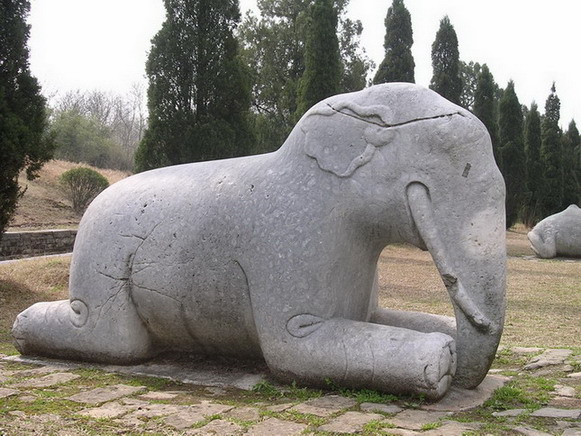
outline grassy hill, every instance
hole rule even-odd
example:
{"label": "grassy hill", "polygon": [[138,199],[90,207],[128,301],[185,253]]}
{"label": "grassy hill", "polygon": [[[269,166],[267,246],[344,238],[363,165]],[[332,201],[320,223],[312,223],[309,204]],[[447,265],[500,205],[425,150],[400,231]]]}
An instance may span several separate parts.
{"label": "grassy hill", "polygon": [[27,188],[24,196],[20,199],[16,213],[9,226],[8,231],[35,230],[61,228],[74,228],[78,225],[80,218],[73,211],[70,203],[60,185],[59,178],[62,173],[70,169],[81,166],[92,168],[102,174],[112,184],[128,176],[129,173],[113,170],[95,168],[88,165],[57,160],[53,160],[47,163],[40,172],[40,177],[29,182],[23,174],[20,178],[20,185]]}

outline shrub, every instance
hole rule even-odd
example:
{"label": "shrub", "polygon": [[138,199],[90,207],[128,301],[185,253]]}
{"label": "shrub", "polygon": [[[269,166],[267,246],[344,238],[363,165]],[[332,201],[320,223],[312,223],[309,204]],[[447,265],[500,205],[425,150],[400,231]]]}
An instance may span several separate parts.
{"label": "shrub", "polygon": [[92,200],[102,191],[109,186],[108,180],[98,172],[89,168],[79,167],[64,172],[60,177],[60,181],[72,203],[73,210],[78,214],[82,214]]}

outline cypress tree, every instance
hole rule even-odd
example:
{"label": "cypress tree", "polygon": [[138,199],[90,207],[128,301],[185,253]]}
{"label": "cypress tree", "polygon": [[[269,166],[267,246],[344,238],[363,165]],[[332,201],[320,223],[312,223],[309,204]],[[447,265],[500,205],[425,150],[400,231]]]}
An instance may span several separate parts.
{"label": "cypress tree", "polygon": [[523,223],[528,227],[533,227],[542,217],[542,213],[540,209],[539,198],[542,191],[543,179],[543,168],[540,158],[541,136],[541,118],[537,104],[533,102],[525,120],[525,142],[526,172],[527,176],[526,187],[527,194],[523,210]]}
{"label": "cypress tree", "polygon": [[411,47],[413,43],[413,35],[411,23],[411,17],[402,0],[393,0],[392,6],[388,10],[385,20],[385,24],[386,30],[384,42],[385,56],[379,67],[373,80],[374,84],[390,82],[415,82],[414,73],[415,63],[411,51]]}
{"label": "cypress tree", "polygon": [[246,155],[253,144],[253,136],[248,119],[250,103],[250,86],[249,73],[240,60],[238,54],[238,44],[232,33],[240,18],[238,0],[164,0],[166,11],[166,19],[161,29],[152,40],[152,46],[146,65],[146,73],[149,79],[148,98],[149,120],[147,129],[136,153],[136,170],[141,171],[166,165]]}
{"label": "cypress tree", "polygon": [[514,88],[514,82],[510,80],[499,103],[499,137],[501,156],[501,171],[505,179],[506,187],[506,223],[508,229],[516,223],[525,200],[526,170],[523,131],[523,120],[522,109]]}
{"label": "cypress tree", "polygon": [[458,41],[456,33],[447,15],[440,22],[439,30],[437,31],[435,40],[432,45],[432,60],[433,74],[430,85],[430,88],[449,100],[459,105],[462,91],[462,81],[460,75]]}
{"label": "cypress tree", "polygon": [[474,114],[481,120],[488,130],[490,135],[496,162],[500,166],[501,162],[501,158],[499,150],[498,137],[498,133],[496,91],[496,85],[487,65],[483,64],[479,73],[474,97],[473,110]]}
{"label": "cypress tree", "polygon": [[24,192],[19,186],[18,178],[21,171],[26,170],[26,175],[29,180],[33,180],[44,163],[52,158],[55,143],[47,135],[48,124],[46,102],[42,95],[38,81],[31,74],[29,67],[29,52],[27,46],[30,28],[26,23],[26,18],[30,10],[30,2],[26,0],[2,0],[0,4],[0,239],[16,208],[18,200]]}
{"label": "cypress tree", "polygon": [[545,111],[541,126],[541,143],[540,156],[543,169],[543,178],[544,182],[539,197],[542,217],[545,217],[556,213],[562,211],[563,189],[563,177],[562,158],[561,131],[558,124],[560,116],[560,100],[556,93],[555,83],[553,83],[550,94],[546,100]]}
{"label": "cypress tree", "polygon": [[311,7],[305,54],[305,69],[299,85],[297,119],[313,105],[326,98],[339,92],[341,77],[341,61],[339,51],[339,45],[336,31],[337,23],[337,12],[334,7],[333,0],[316,0]]}
{"label": "cypress tree", "polygon": [[581,206],[581,167],[579,163],[579,154],[581,145],[581,141],[579,131],[573,119],[570,123],[566,132],[563,136],[562,147],[563,145],[563,164],[564,180],[563,209],[572,204],[577,204]]}

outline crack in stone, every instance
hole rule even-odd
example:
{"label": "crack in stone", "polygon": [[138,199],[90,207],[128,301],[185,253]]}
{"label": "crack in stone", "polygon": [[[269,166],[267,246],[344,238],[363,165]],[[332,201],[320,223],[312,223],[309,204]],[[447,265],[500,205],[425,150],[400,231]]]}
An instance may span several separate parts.
{"label": "crack in stone", "polygon": [[419,122],[449,117],[456,115],[463,117],[465,116],[462,113],[458,111],[450,113],[436,115],[429,117],[423,117],[392,124],[383,122],[376,122],[372,120],[359,116],[355,114],[344,112],[340,109],[336,109],[328,103],[327,105],[329,108],[337,113],[354,118],[367,123],[376,125],[380,127],[387,128],[391,128],[398,127],[414,123]]}

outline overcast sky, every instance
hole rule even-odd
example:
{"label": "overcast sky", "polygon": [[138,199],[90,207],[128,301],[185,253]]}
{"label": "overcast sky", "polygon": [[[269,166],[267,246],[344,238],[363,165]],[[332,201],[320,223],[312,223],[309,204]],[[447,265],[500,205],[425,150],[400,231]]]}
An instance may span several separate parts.
{"label": "overcast sky", "polygon": [[[411,15],[414,38],[413,53],[416,65],[416,83],[427,86],[432,75],[430,51],[441,18],[448,14],[458,36],[461,60],[487,63],[499,86],[505,87],[508,80],[513,79],[520,102],[529,106],[534,99],[542,112],[553,80],[561,101],[561,124],[565,128],[573,117],[579,125],[581,114],[581,65],[580,46],[581,2],[577,0],[441,0],[404,0]],[[76,89],[87,90],[97,89],[117,93],[127,93],[134,83],[145,83],[144,66],[151,39],[159,29],[164,17],[163,0],[33,0],[29,21],[32,26],[30,42],[32,72],[40,81],[47,95]],[[364,28],[362,43],[370,57],[379,65],[383,57],[384,18],[392,0],[351,0],[348,16],[362,21]],[[256,5],[256,0],[240,0],[242,13]]]}

